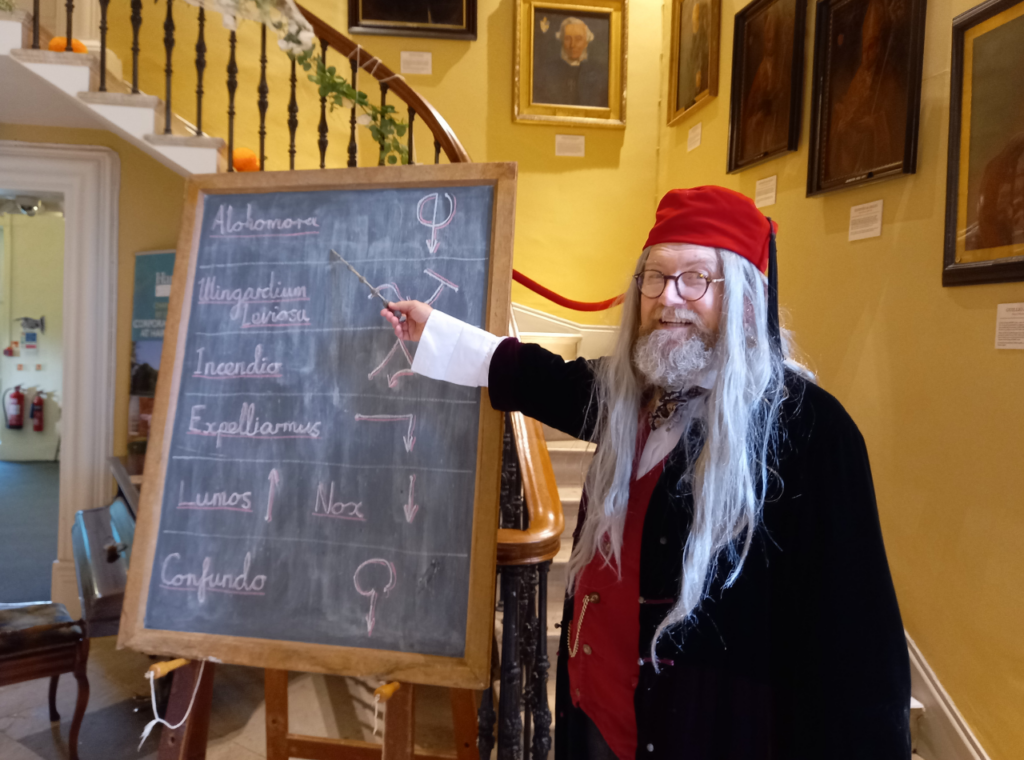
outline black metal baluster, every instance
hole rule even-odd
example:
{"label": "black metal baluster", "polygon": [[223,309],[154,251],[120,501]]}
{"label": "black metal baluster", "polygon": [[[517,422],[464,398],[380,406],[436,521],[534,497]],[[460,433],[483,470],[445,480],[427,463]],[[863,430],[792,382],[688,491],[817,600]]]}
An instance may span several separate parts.
{"label": "black metal baluster", "polygon": [[196,102],[197,106],[196,115],[196,135],[203,136],[202,125],[203,76],[206,65],[205,55],[207,50],[205,42],[205,8],[199,7],[199,27],[198,36],[195,48],[196,54],[195,62],[197,75]]}
{"label": "black metal baluster", "polygon": [[408,115],[409,119],[408,124],[407,153],[408,151],[408,164],[413,166],[414,162],[413,124],[415,116],[415,111],[411,105],[408,109]]}
{"label": "black metal baluster", "polygon": [[441,146],[439,141],[435,140],[434,144],[435,154],[435,158],[434,163],[439,165],[440,159]]}
{"label": "black metal baluster", "polygon": [[175,27],[172,10],[174,0],[167,0],[167,12],[164,24],[164,45],[166,53],[165,76],[165,121],[164,134],[172,134],[171,124],[172,112],[172,52],[175,44],[174,35]]}
{"label": "black metal baluster", "polygon": [[[320,120],[318,128],[319,137],[318,141],[318,145],[320,152],[320,169],[325,168],[325,161],[328,144],[328,127],[326,117],[326,96],[320,96]],[[326,52],[327,44],[325,40],[321,39],[321,58],[326,69]]]}
{"label": "black metal baluster", "polygon": [[536,610],[537,572],[534,566],[523,567],[520,603],[520,621],[519,642],[521,654],[523,721],[523,754],[527,756],[531,743],[533,710],[535,705],[535,695],[533,687],[533,669],[536,651]]}
{"label": "black metal baluster", "polygon": [[237,78],[238,68],[236,62],[236,32],[231,30],[229,40],[230,55],[227,70],[228,75],[227,86],[229,95],[228,118],[228,172],[234,172],[233,159],[234,137],[234,121],[235,113],[234,102],[237,85]]}
{"label": "black metal baluster", "polygon": [[72,24],[74,4],[72,0],[66,0],[66,43],[65,52],[73,52],[72,39],[73,39],[72,28]]}
{"label": "black metal baluster", "polygon": [[295,170],[295,158],[296,152],[295,141],[295,137],[298,124],[298,108],[296,96],[296,62],[294,58],[291,61],[290,88],[290,98],[288,106],[288,125],[290,134],[289,149],[289,166],[290,170]]}
{"label": "black metal baluster", "polygon": [[99,28],[100,32],[100,68],[99,91],[104,93],[106,90],[106,36],[108,28],[107,21],[107,13],[110,0],[99,0],[101,15]]}
{"label": "black metal baluster", "polygon": [[[381,116],[383,121],[383,115],[385,111],[386,101],[386,97],[388,90],[388,86],[386,82],[380,82],[380,87],[381,97],[380,102]],[[385,166],[385,146],[383,143],[380,148],[378,164],[380,166]],[[383,136],[382,134],[382,139],[387,139]]]}
{"label": "black metal baluster", "polygon": [[522,567],[505,565],[501,569],[501,589],[504,606],[502,625],[501,684],[500,689],[497,760],[521,760],[522,722],[520,707],[522,688],[522,675],[518,642]]}
{"label": "black metal baluster", "polygon": [[265,169],[265,139],[266,135],[265,118],[268,105],[268,88],[266,76],[267,59],[266,54],[266,27],[264,23],[261,27],[261,48],[260,63],[261,75],[258,90],[258,106],[260,114],[259,139],[259,148],[260,172]]}
{"label": "black metal baluster", "polygon": [[551,747],[551,715],[547,691],[549,664],[547,648],[547,594],[548,572],[552,562],[548,561],[538,565],[536,654],[533,668],[532,685],[534,692],[534,733],[532,745],[532,760],[547,760]]}
{"label": "black metal baluster", "polygon": [[139,64],[139,31],[142,21],[141,10],[142,12],[142,0],[131,0],[131,23],[133,31],[132,52],[132,94],[139,94],[138,82]]}
{"label": "black metal baluster", "polygon": [[[480,760],[489,760],[492,751],[495,743],[494,729],[496,721],[496,716],[494,708],[493,684],[489,683],[483,693],[478,711],[478,733],[477,744]],[[497,658],[497,647],[495,643],[492,657]]]}
{"label": "black metal baluster", "polygon": [[[357,166],[357,152],[356,127],[356,106],[354,100],[351,107],[350,120],[350,139],[348,147],[348,167],[352,168]],[[351,76],[351,84],[353,89],[357,89],[357,75],[359,68],[358,57],[359,59],[359,51],[357,49],[355,58],[350,58]]]}
{"label": "black metal baluster", "polygon": [[33,0],[33,6],[32,45],[32,49],[39,49],[39,12],[40,0]]}

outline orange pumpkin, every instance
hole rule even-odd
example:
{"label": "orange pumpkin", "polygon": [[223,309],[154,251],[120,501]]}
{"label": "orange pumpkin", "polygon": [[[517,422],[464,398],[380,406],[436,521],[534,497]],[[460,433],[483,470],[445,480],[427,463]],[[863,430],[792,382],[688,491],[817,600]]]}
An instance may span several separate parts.
{"label": "orange pumpkin", "polygon": [[[48,50],[55,52],[65,52],[67,43],[66,37],[52,37],[48,45]],[[87,53],[88,51],[85,45],[78,39],[72,37],[72,52],[77,53]]]}
{"label": "orange pumpkin", "polygon": [[259,171],[260,166],[258,157],[252,150],[244,147],[239,147],[234,149],[233,154],[233,163],[235,172],[246,172]]}

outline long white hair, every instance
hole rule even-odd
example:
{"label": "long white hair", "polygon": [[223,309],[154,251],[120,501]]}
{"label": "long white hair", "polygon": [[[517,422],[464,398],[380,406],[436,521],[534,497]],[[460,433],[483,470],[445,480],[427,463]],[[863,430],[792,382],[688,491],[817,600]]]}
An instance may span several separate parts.
{"label": "long white hair", "polygon": [[[718,249],[724,279],[722,309],[712,363],[717,372],[697,424],[704,426],[700,435],[683,434],[688,466],[678,489],[687,488],[693,495],[693,519],[684,550],[680,596],[657,630],[652,641],[652,661],[657,640],[670,627],[691,620],[709,589],[719,558],[724,554],[732,568],[724,587],[731,586],[739,576],[758,525],[775,460],[779,413],[787,392],[784,381],[785,359],[768,336],[766,280],[753,264],[733,252]],[[597,450],[585,480],[589,506],[580,536],[568,564],[570,590],[574,590],[581,571],[597,554],[619,569],[633,464],[637,456],[638,421],[646,383],[634,367],[633,352],[640,326],[640,293],[632,282],[626,295],[616,349],[599,367],[592,403],[597,412]],[[636,273],[642,272],[650,251],[648,247],[637,262]]]}

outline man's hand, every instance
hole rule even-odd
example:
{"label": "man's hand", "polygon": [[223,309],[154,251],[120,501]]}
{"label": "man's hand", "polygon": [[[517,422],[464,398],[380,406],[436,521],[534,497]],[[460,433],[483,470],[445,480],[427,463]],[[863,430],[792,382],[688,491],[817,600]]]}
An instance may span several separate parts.
{"label": "man's hand", "polygon": [[[426,323],[433,310],[431,306],[422,302],[411,300],[398,302],[388,302],[388,309],[382,309],[380,313],[393,327],[396,335],[399,339],[406,340],[419,341],[421,337]],[[392,311],[400,312],[406,316],[405,322],[400,322],[398,317]]]}

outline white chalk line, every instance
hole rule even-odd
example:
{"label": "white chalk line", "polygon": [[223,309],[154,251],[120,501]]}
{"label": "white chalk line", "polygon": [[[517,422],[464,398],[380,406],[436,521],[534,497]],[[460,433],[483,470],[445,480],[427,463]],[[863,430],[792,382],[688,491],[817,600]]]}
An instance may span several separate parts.
{"label": "white chalk line", "polygon": [[350,259],[349,263],[366,263],[389,262],[414,262],[427,264],[434,261],[444,260],[473,262],[488,261],[489,257],[467,258],[451,256],[430,256],[432,257],[414,258],[360,259]]}
{"label": "white chalk line", "polygon": [[[372,331],[393,332],[393,328],[389,325],[382,325],[380,326],[352,327],[318,328],[307,328],[297,327],[293,328],[304,333],[319,332],[339,332]],[[212,336],[235,335],[251,335],[263,332],[273,331],[264,326],[256,326],[248,329],[248,333],[243,330],[216,332],[196,332],[193,334],[207,337]],[[283,328],[292,328],[292,325],[282,325]],[[274,334],[280,334],[278,331]]]}
{"label": "white chalk line", "polygon": [[[303,260],[301,261],[252,261],[198,265],[198,269],[224,268],[257,266],[333,266],[334,262],[319,260]],[[405,262],[429,263],[433,261],[458,261],[475,262],[488,261],[489,257],[469,258],[450,256],[432,256],[421,258],[357,259],[349,259],[350,263]]]}
{"label": "white chalk line", "polygon": [[263,464],[288,463],[316,465],[355,469],[393,470],[399,469],[458,474],[474,474],[474,470],[431,467],[427,466],[420,467],[404,465],[363,465],[312,460],[262,459],[234,458],[228,458],[201,456],[173,455],[171,459],[180,460],[196,460],[226,462],[259,463]]}
{"label": "white chalk line", "polygon": [[335,397],[333,396],[356,398],[374,398],[414,402],[430,402],[456,404],[473,405],[479,403],[474,400],[460,400],[437,398],[416,398],[379,394],[342,393],[324,392],[294,393],[261,392],[257,393],[248,392],[215,393],[193,392],[186,392],[184,396],[211,397],[263,396],[284,397],[309,397],[316,396]]}
{"label": "white chalk line", "polygon": [[167,534],[231,539],[249,541],[283,541],[307,543],[314,543],[354,548],[373,549],[423,557],[439,556],[461,558],[468,558],[468,553],[427,552],[402,549],[392,546],[330,541],[322,539],[311,539],[291,537],[269,536],[241,536],[221,534],[205,534],[205,533],[165,529],[160,532]]}

